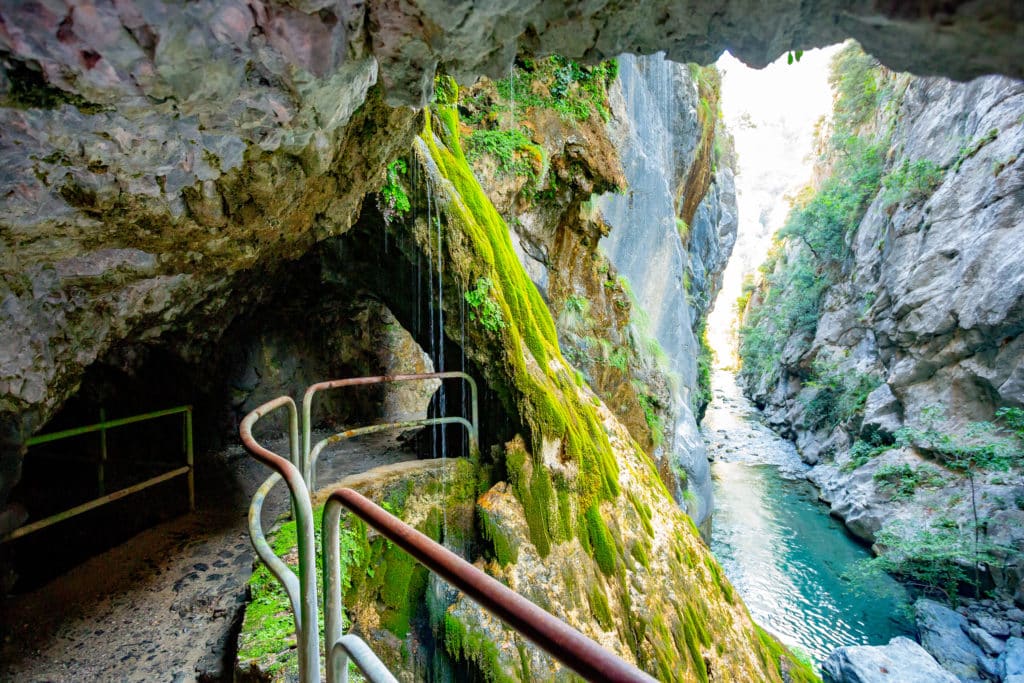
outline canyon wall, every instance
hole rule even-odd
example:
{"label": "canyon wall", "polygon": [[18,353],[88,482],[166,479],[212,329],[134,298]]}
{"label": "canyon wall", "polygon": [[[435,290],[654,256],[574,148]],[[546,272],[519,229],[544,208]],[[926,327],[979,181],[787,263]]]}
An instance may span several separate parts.
{"label": "canyon wall", "polygon": [[626,279],[645,323],[636,333],[649,338],[663,352],[664,370],[671,378],[667,406],[667,438],[662,446],[672,467],[681,470],[689,511],[699,526],[709,521],[712,508],[710,472],[695,416],[703,413],[701,381],[707,384],[707,376],[697,376],[704,341],[699,333],[709,302],[714,300],[737,231],[733,172],[720,150],[726,136],[719,121],[717,73],[713,70],[676,64],[657,55],[638,58],[626,56],[620,59],[620,86],[612,92],[612,102],[622,108],[611,133],[623,161],[628,185],[624,193],[603,195],[597,204],[612,229],[601,245],[611,262]]}
{"label": "canyon wall", "polygon": [[854,533],[904,561],[940,562],[936,553],[985,564],[984,582],[1019,591],[1024,491],[1019,476],[1022,459],[1020,408],[1024,403],[1024,273],[1018,247],[1024,235],[1024,84],[994,76],[965,83],[892,74],[849,47],[841,56],[832,79],[839,92],[833,120],[824,126],[816,186],[799,197],[747,306],[741,338],[742,380],[773,426],[795,440],[825,498]]}

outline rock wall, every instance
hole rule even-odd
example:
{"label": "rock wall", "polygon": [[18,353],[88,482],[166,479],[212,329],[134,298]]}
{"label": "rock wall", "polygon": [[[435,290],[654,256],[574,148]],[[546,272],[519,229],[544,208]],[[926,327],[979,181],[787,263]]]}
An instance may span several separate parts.
{"label": "rock wall", "polygon": [[[886,546],[925,545],[923,533],[948,539],[953,557],[984,559],[989,573],[981,582],[1018,590],[1024,546],[1019,428],[996,411],[1024,406],[1024,270],[1016,247],[1024,237],[1024,84],[996,76],[965,83],[880,73],[878,83],[885,94],[858,133],[879,147],[880,171],[857,222],[849,227],[838,267],[816,271],[830,282],[816,299],[814,324],[799,326],[776,345],[774,369],[757,363],[748,350],[743,373],[748,392],[765,409],[769,422],[796,441],[825,499],[858,537]],[[746,340],[777,333],[788,314],[778,295],[781,284],[813,248],[822,251],[803,223],[776,250],[776,261],[746,310]],[[825,187],[837,161],[827,149],[819,187]],[[978,448],[1002,449],[1004,461],[983,459]],[[974,529],[991,554],[978,555]]]}
{"label": "rock wall", "polygon": [[663,445],[670,468],[683,470],[678,496],[689,511],[699,527],[709,521],[712,508],[710,471],[694,413],[702,412],[698,372],[702,341],[698,329],[721,283],[721,274],[735,241],[737,226],[733,172],[725,159],[715,160],[716,137],[725,139],[725,132],[717,130],[717,84],[702,86],[699,80],[715,78],[713,71],[669,62],[660,55],[638,58],[626,55],[620,58],[620,80],[610,97],[616,116],[611,126],[612,139],[623,160],[627,184],[624,193],[602,195],[597,204],[612,229],[600,243],[610,262],[628,281],[635,303],[646,320],[645,329],[635,331],[652,338],[664,353],[664,371],[675,380],[669,383],[667,442]]}

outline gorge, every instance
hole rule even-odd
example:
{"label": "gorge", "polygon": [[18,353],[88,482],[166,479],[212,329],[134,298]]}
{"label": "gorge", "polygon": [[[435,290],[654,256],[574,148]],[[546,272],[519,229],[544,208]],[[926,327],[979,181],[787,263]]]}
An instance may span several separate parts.
{"label": "gorge", "polygon": [[[0,532],[35,518],[40,500],[70,487],[81,472],[55,467],[32,472],[30,435],[94,420],[98,407],[119,415],[186,403],[195,406],[199,519],[224,495],[220,478],[245,468],[227,454],[241,416],[265,400],[330,377],[464,369],[480,381],[483,441],[480,456],[392,468],[361,483],[402,517],[630,662],[665,680],[814,680],[814,672],[756,624],[706,545],[714,512],[707,452],[697,424],[710,398],[710,356],[702,333],[736,234],[734,150],[719,120],[720,83],[712,62],[724,48],[759,66],[786,52],[854,37],[891,68],[962,78],[1002,72],[967,84],[901,75],[870,63],[880,94],[851,126],[861,136],[890,134],[878,156],[878,184],[857,201],[866,223],[843,232],[827,272],[841,274],[815,291],[821,322],[792,329],[751,322],[772,303],[772,278],[800,259],[800,247],[783,245],[746,309],[747,326],[773,334],[774,352],[744,354],[744,385],[779,430],[794,437],[824,495],[854,532],[877,544],[887,515],[920,516],[918,505],[957,507],[957,529],[982,517],[1000,550],[983,587],[1019,593],[1018,466],[969,478],[973,514],[963,484],[920,487],[936,499],[886,497],[886,481],[927,466],[939,429],[912,417],[940,399],[972,422],[1010,426],[1022,402],[1018,354],[1024,272],[1015,256],[1021,225],[1021,19],[1016,5],[993,2],[953,8],[826,3],[749,7],[742,3],[540,5],[410,2],[191,3],[184,8],[149,3],[5,3],[0,11],[2,198],[0,273]],[[403,680],[564,680],[572,674],[360,527],[348,526],[351,622]],[[281,679],[295,667],[277,592],[260,572],[229,590],[252,601],[239,628],[237,663],[184,658],[174,669],[184,677]],[[387,417],[432,415],[464,402],[450,386],[434,401],[424,392],[369,392],[333,399],[317,409],[325,429]],[[844,406],[846,385],[816,370],[815,360],[835,357],[835,375],[884,378],[846,408],[827,406],[835,425],[807,417],[809,403]],[[405,438],[405,456],[465,453],[458,433]],[[11,638],[4,645],[5,669],[28,678],[38,663]],[[178,437],[129,439],[128,452]],[[6,564],[24,575],[27,545]],[[920,191],[917,170],[944,172]],[[131,679],[138,674],[114,666],[102,676]],[[820,176],[843,166],[827,152]],[[288,553],[287,525],[274,541]],[[1009,449],[1015,436],[994,431]]]}

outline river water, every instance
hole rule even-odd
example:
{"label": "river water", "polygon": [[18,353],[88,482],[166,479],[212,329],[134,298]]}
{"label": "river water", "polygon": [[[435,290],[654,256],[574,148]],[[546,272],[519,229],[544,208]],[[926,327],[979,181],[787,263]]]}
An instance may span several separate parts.
{"label": "river water", "polygon": [[905,617],[906,593],[899,584],[887,577],[851,581],[848,573],[871,554],[854,540],[817,499],[816,489],[803,477],[808,467],[802,463],[792,443],[778,436],[764,425],[756,408],[742,395],[731,372],[716,370],[713,377],[714,397],[702,425],[712,463],[715,502],[712,548],[724,571],[749,608],[753,619],[788,645],[800,647],[819,665],[836,646],[863,644],[886,644],[892,636],[909,634]]}

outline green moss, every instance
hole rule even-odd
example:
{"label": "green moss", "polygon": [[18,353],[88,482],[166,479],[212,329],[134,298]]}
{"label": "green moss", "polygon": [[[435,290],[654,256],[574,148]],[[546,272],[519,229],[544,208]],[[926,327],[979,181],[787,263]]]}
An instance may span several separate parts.
{"label": "green moss", "polygon": [[443,618],[443,640],[447,653],[457,661],[474,664],[484,680],[490,683],[514,683],[516,679],[507,674],[501,664],[501,656],[497,647],[484,631],[468,629],[449,611]]}
{"label": "green moss", "polygon": [[599,507],[595,505],[587,510],[585,514],[587,529],[595,561],[604,574],[611,575],[615,572],[616,562],[615,544],[600,513]]}
{"label": "green moss", "polygon": [[[461,147],[456,107],[439,104],[425,119],[421,140],[441,175],[453,185],[456,195],[440,207],[447,221],[465,237],[472,259],[462,276],[470,283],[484,276],[494,284],[488,291],[507,325],[495,334],[506,352],[502,355],[510,366],[508,373],[514,386],[519,411],[530,430],[532,454],[542,452],[544,439],[561,441],[566,457],[578,464],[579,477],[568,485],[582,508],[618,496],[618,467],[608,438],[594,407],[581,399],[569,367],[562,358],[553,319],[543,299],[523,269],[512,246],[508,228],[475,179]],[[550,535],[559,536],[559,527],[550,525],[550,480],[521,481],[515,489],[530,518],[531,539],[550,549]],[[532,359],[523,353],[524,345]],[[538,463],[536,471],[546,469]]]}
{"label": "green moss", "polygon": [[630,547],[630,554],[637,562],[645,568],[649,568],[649,559],[644,545],[640,542],[634,542]]}
{"label": "green moss", "polygon": [[725,579],[718,564],[710,554],[704,555],[704,564],[710,572],[716,584],[729,603],[733,604],[735,599],[734,592],[727,579]]}
{"label": "green moss", "polygon": [[758,652],[763,665],[767,668],[776,670],[781,678],[796,683],[821,683],[821,679],[814,672],[810,665],[796,657],[786,648],[772,636],[759,626],[754,625],[759,648]]}
{"label": "green moss", "polygon": [[512,542],[493,521],[485,510],[480,509],[479,514],[482,534],[485,539],[490,542],[495,559],[502,567],[518,561],[518,545]]}
{"label": "green moss", "polygon": [[593,585],[588,593],[588,600],[591,613],[604,631],[611,631],[615,627],[608,602],[602,587],[598,585]]}
{"label": "green moss", "polygon": [[9,60],[5,67],[5,73],[9,86],[3,101],[5,106],[29,109],[55,109],[67,104],[75,107],[85,114],[94,114],[109,110],[109,107],[90,102],[80,95],[60,89],[47,82],[41,71],[30,68],[23,62]]}

